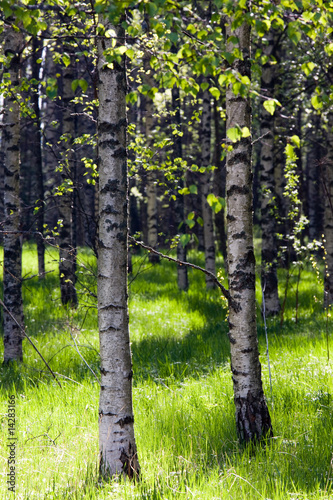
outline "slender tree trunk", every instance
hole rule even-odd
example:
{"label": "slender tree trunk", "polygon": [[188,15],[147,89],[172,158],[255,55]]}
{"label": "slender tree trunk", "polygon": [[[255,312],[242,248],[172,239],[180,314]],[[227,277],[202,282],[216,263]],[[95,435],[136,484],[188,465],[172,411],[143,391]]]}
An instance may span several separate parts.
{"label": "slender tree trunk", "polygon": [[[212,191],[212,176],[211,172],[205,172],[201,177],[201,190],[202,212],[204,236],[205,260],[205,269],[215,274],[215,243],[213,217],[213,212],[207,201],[207,197]],[[203,94],[203,105],[201,125],[201,136],[202,154],[201,165],[204,167],[208,167],[211,162],[211,93],[206,89]],[[206,285],[207,289],[215,288],[215,283],[210,277],[206,275]]]}
{"label": "slender tree trunk", "polygon": [[[275,218],[274,202],[275,194],[274,161],[273,153],[274,151],[274,118],[262,105],[260,123],[261,127],[260,134],[262,136],[260,156],[260,186],[262,191],[261,202],[262,255],[262,269],[261,276],[263,292],[265,296],[265,308],[267,316],[273,316],[279,313],[280,307],[278,292],[277,265],[276,219]],[[268,98],[274,98],[274,93],[275,67],[270,60],[263,66],[261,81],[262,93]],[[264,54],[271,58],[274,48],[274,33],[271,29],[267,36],[268,44],[263,47]]]}
{"label": "slender tree trunk", "polygon": [[4,231],[4,275],[3,279],[4,295],[4,364],[13,361],[23,361],[22,338],[21,328],[23,328],[22,277],[22,238],[20,234],[20,192],[19,188],[20,168],[20,107],[16,97],[15,88],[19,85],[20,75],[20,55],[23,45],[22,33],[11,28],[7,23],[4,27],[4,54],[11,59],[7,71],[9,75],[10,90],[4,100],[3,117],[3,137],[2,135],[4,158],[4,210],[5,214]]}
{"label": "slender tree trunk", "polygon": [[[222,146],[221,148],[222,140],[226,136],[225,129],[225,121],[221,123],[221,119],[218,104],[215,98],[214,103],[214,115],[215,143],[215,159],[214,164],[216,168],[214,176],[214,186],[217,196],[225,199],[225,192],[226,174],[225,161],[221,162]],[[219,248],[223,256],[225,268],[227,272],[227,243],[226,238],[225,215],[225,210],[223,207],[221,211],[215,214],[215,226],[218,237],[217,239]]]}
{"label": "slender tree trunk", "polygon": [[333,303],[333,112],[329,112],[328,116],[327,133],[327,156],[324,168],[324,176],[323,180],[325,200],[324,224],[325,244],[325,255],[326,253],[325,270],[324,297],[324,307],[330,307]]}
{"label": "slender tree trunk", "polygon": [[[236,425],[241,440],[245,442],[261,439],[265,435],[270,435],[272,431],[271,421],[263,391],[257,339],[255,294],[255,261],[253,245],[251,148],[251,137],[246,137],[232,144],[233,148],[227,155],[227,177],[226,181],[227,197],[227,227],[229,288],[231,299],[229,310],[229,334],[231,346],[231,364],[236,410]],[[251,128],[251,110],[249,97],[236,96],[229,86],[226,97],[227,130],[236,126]],[[239,40],[236,47],[242,52],[243,60],[236,58],[232,64],[232,70],[250,78],[250,25],[244,23],[232,33],[230,23],[227,29],[227,37],[234,36]],[[227,51],[232,52],[235,46],[228,41]]]}
{"label": "slender tree trunk", "polygon": [[[173,111],[175,111],[175,119],[177,126],[181,129],[180,99],[179,88],[175,86],[172,89],[172,103]],[[176,193],[176,207],[175,205],[176,216],[177,232],[179,231],[179,227],[184,220],[184,197],[178,193]],[[187,267],[178,265],[177,268],[177,278],[178,288],[181,290],[188,290],[188,276]],[[180,136],[175,136],[174,143],[174,158],[182,158],[182,140]],[[187,251],[186,246],[184,246],[179,242],[177,246],[177,259],[183,262],[187,260]],[[179,188],[182,188],[184,184],[183,174],[180,170],[178,173],[179,177]]]}
{"label": "slender tree trunk", "polygon": [[62,98],[63,108],[63,125],[62,130],[64,142],[61,161],[62,169],[62,180],[68,187],[59,198],[59,218],[63,221],[59,231],[59,271],[61,296],[62,304],[76,307],[78,302],[75,284],[76,250],[73,239],[73,202],[74,204],[73,190],[75,174],[74,173],[74,166],[75,158],[72,144],[74,137],[74,125],[73,106],[71,102],[74,96],[71,85],[74,78],[73,59],[74,55],[69,45],[66,50],[71,58],[71,62],[67,67],[63,69],[63,94]]}
{"label": "slender tree trunk", "polygon": [[[139,474],[139,466],[134,435],[134,421],[132,405],[132,367],[129,335],[127,293],[128,213],[128,191],[126,137],[127,120],[126,115],[126,71],[124,58],[111,69],[106,65],[103,51],[111,47],[112,39],[105,38],[98,40],[99,102],[98,131],[99,173],[99,237],[98,260],[98,309],[100,340],[101,370],[101,385],[99,415],[100,468],[102,476],[109,477],[122,474],[132,478]],[[125,34],[124,29],[118,26],[115,30],[122,45]],[[107,30],[113,28],[106,17],[101,16],[100,21]]]}
{"label": "slender tree trunk", "polygon": [[[35,185],[36,189],[35,194],[36,199],[34,201],[38,209],[36,225],[36,228],[39,234],[37,236],[38,274],[40,280],[45,277],[45,248],[43,236],[44,228],[44,187],[42,161],[42,155],[41,144],[42,144],[39,99],[39,95],[38,82],[34,87],[32,97],[32,103],[35,115],[33,146],[35,169]],[[36,60],[41,56],[41,42],[34,36],[33,41],[32,72],[32,78],[39,82],[39,73],[40,67]]]}
{"label": "slender tree trunk", "polygon": [[[157,204],[157,181],[156,172],[152,170],[147,170],[147,184],[146,188],[147,202],[147,239],[148,245],[156,249],[158,245],[158,220],[157,213],[158,215]],[[153,101],[147,96],[144,101],[145,103],[145,133],[148,148],[152,143],[153,117]],[[148,54],[145,54],[144,61],[144,68],[145,72],[143,76],[143,82],[151,86],[153,84],[151,75],[150,58]],[[159,256],[149,253],[149,261],[153,263],[158,263],[160,260]]]}
{"label": "slender tree trunk", "polygon": [[323,202],[325,199],[323,192],[320,176],[320,158],[323,156],[320,144],[326,142],[319,136],[318,138],[318,132],[321,128],[320,120],[320,116],[316,111],[310,115],[309,120],[313,125],[308,134],[308,144],[306,156],[306,170],[307,192],[307,202],[309,225],[309,235],[310,241],[320,238],[323,231]]}

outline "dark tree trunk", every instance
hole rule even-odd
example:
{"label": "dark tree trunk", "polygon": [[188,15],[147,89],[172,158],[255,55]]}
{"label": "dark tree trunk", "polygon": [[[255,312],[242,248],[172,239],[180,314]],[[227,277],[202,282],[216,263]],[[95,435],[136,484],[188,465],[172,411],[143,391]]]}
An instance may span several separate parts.
{"label": "dark tree trunk", "polygon": [[13,361],[23,361],[22,338],[22,330],[24,326],[22,295],[22,238],[20,234],[20,130],[20,106],[16,96],[18,86],[20,82],[20,56],[23,45],[23,37],[21,31],[14,31],[8,22],[4,27],[4,53],[11,58],[7,71],[11,87],[11,91],[4,99],[3,127],[2,144],[4,156],[4,210],[5,214],[4,231],[4,261],[3,268],[4,274],[3,278],[4,308],[4,364]]}

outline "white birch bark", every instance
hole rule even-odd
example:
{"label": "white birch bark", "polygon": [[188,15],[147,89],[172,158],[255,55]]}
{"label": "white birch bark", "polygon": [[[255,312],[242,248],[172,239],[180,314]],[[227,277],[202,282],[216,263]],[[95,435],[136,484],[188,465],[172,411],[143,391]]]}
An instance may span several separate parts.
{"label": "white birch bark", "polygon": [[[101,383],[99,415],[100,470],[102,475],[107,477],[126,474],[129,478],[139,475],[139,466],[134,435],[134,421],[132,405],[132,368],[129,333],[128,307],[127,303],[128,199],[126,134],[127,121],[126,116],[126,74],[124,57],[120,65],[114,61],[112,69],[107,66],[103,52],[112,46],[112,38],[102,38],[98,42],[99,102],[98,129],[99,177],[99,230],[98,253],[98,310],[100,341],[101,371]],[[106,16],[99,18],[106,30],[113,28]],[[124,41],[124,30],[120,27],[115,28],[121,45]]]}
{"label": "white birch bark", "polygon": [[[202,211],[204,239],[205,263],[205,270],[212,272],[215,276],[215,243],[213,219],[213,212],[207,201],[207,197],[212,191],[212,176],[210,172],[205,172],[201,177],[201,193]],[[207,167],[210,165],[211,157],[211,105],[210,101],[211,97],[209,90],[205,90],[203,94],[203,105],[201,125],[201,138],[202,152],[201,163],[203,167]],[[210,277],[206,275],[206,288],[208,289],[215,288],[215,283]]]}
{"label": "white birch bark", "polygon": [[[265,302],[266,315],[273,316],[279,313],[280,307],[278,294],[277,261],[276,222],[273,208],[275,192],[274,161],[274,117],[262,106],[261,108],[260,127],[262,139],[261,143],[260,160],[260,185],[262,193],[261,198],[261,218],[262,240],[262,270],[261,274],[262,286]],[[261,81],[262,93],[268,98],[274,98],[274,93],[275,67],[270,60],[263,66]],[[271,29],[267,36],[268,44],[263,46],[263,53],[271,58],[274,47],[274,33]]]}
{"label": "white birch bark", "polygon": [[[232,144],[233,148],[227,155],[227,177],[226,182],[227,204],[227,230],[230,303],[229,308],[229,334],[231,349],[231,365],[236,411],[236,420],[237,430],[241,440],[246,442],[258,439],[272,432],[270,417],[263,392],[257,338],[255,292],[255,260],[253,246],[252,202],[251,137],[246,137]],[[249,97],[236,96],[229,86],[226,96],[227,130],[237,126],[251,128],[251,110]],[[227,30],[227,37],[236,36],[239,41],[237,45],[243,56],[243,60],[237,59],[232,63],[232,70],[250,78],[250,26],[245,22],[233,32],[229,23]],[[227,51],[232,52],[234,45],[228,42]]]}
{"label": "white birch bark", "polygon": [[23,45],[22,32],[13,30],[9,23],[4,25],[4,55],[10,59],[9,67],[5,70],[9,75],[10,84],[8,93],[4,98],[3,119],[3,133],[2,137],[4,158],[4,213],[5,217],[4,226],[4,262],[3,266],[4,320],[4,363],[23,360],[22,335],[19,325],[23,328],[22,277],[22,239],[19,233],[20,229],[20,106],[17,99],[15,88],[19,85],[20,75],[20,55]]}
{"label": "white birch bark", "polygon": [[327,156],[324,168],[324,177],[323,181],[325,194],[324,229],[325,239],[325,267],[324,300],[324,307],[330,307],[333,303],[333,112],[329,112],[328,116],[327,133]]}

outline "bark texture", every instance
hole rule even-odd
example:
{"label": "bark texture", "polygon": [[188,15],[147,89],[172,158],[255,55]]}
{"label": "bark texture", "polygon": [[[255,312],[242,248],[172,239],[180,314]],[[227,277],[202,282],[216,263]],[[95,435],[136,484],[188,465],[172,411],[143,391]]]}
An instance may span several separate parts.
{"label": "bark texture", "polygon": [[[20,109],[14,88],[19,85],[20,73],[20,55],[23,45],[23,38],[21,32],[15,32],[9,25],[4,25],[4,55],[10,59],[9,66],[7,72],[9,76],[10,88],[4,100],[3,115],[3,134],[2,138],[4,158],[4,213],[5,217],[4,226],[4,275],[3,279],[4,295],[4,363],[23,360],[22,339],[21,329],[23,325],[22,280],[22,239],[19,233],[20,229]],[[18,324],[12,318],[15,318]]]}
{"label": "bark texture", "polygon": [[[205,264],[205,270],[212,272],[215,276],[215,243],[213,217],[213,212],[207,201],[207,197],[212,191],[212,174],[209,172],[205,172],[201,178],[201,189],[202,211],[204,238]],[[201,165],[204,167],[209,167],[211,160],[211,93],[206,89],[203,94],[203,104],[201,126],[201,138],[202,152]],[[206,275],[206,285],[207,289],[215,288],[215,283],[210,277]]]}
{"label": "bark texture", "polygon": [[[63,305],[77,306],[78,301],[75,286],[76,248],[73,239],[73,193],[69,190],[65,189],[63,193],[59,198],[59,218],[63,221],[59,231],[59,268],[61,299]],[[61,178],[64,183],[71,182],[74,186],[75,175],[74,171],[75,167],[75,160],[72,142],[74,137],[74,119],[72,105],[71,101],[74,97],[71,85],[74,78],[74,56],[72,47],[68,46],[67,52],[71,58],[71,62],[67,67],[63,69],[63,123],[62,132],[64,140],[61,162],[62,166]]]}
{"label": "bark texture", "polygon": [[[98,130],[99,176],[99,230],[98,253],[98,312],[100,337],[101,379],[99,418],[100,470],[104,478],[119,475],[125,475],[131,478],[139,475],[139,466],[134,435],[134,419],[132,405],[132,368],[129,333],[127,296],[128,208],[127,156],[126,145],[126,72],[124,58],[120,64],[113,62],[113,69],[107,66],[103,53],[105,49],[111,47],[112,39],[107,38],[98,40],[99,104]],[[108,30],[113,28],[106,17],[101,17],[100,21]],[[116,27],[117,37],[122,41],[125,35],[124,29]]]}
{"label": "bark texture", "polygon": [[[232,144],[233,150],[227,154],[227,175],[226,182],[227,204],[227,226],[229,289],[231,299],[229,309],[229,334],[231,346],[231,365],[236,411],[236,423],[240,439],[245,442],[256,440],[272,433],[271,420],[265,400],[262,385],[257,336],[255,294],[255,261],[253,245],[252,198],[251,145],[251,137],[246,137]],[[228,88],[226,98],[227,130],[237,126],[251,128],[251,112],[249,96],[234,95],[232,88]],[[243,61],[236,58],[232,64],[232,70],[250,78],[250,27],[245,23],[234,31],[228,25],[227,36],[235,36],[239,39],[238,46],[243,56]],[[228,42],[227,52],[233,52],[234,45]]]}
{"label": "bark texture", "polygon": [[[175,120],[180,131],[181,128],[180,99],[179,87],[174,86],[172,89],[172,101],[173,111],[175,111]],[[183,196],[176,192],[176,202],[175,206],[176,212],[175,217],[178,231],[185,218],[184,215],[184,200]],[[177,265],[177,277],[178,289],[186,291],[188,288],[188,274],[186,266]],[[182,158],[182,142],[181,137],[177,135],[174,140],[174,158]],[[179,242],[177,246],[177,259],[183,262],[187,260],[187,251],[186,246],[184,246]],[[179,185],[179,189],[183,188],[184,181],[182,172],[179,172],[179,176],[180,180]]]}
{"label": "bark texture", "polygon": [[[35,119],[33,137],[33,147],[35,171],[35,199],[34,201],[38,210],[36,224],[36,228],[39,233],[36,238],[37,242],[38,268],[38,273],[39,279],[43,279],[45,276],[45,248],[43,236],[44,226],[44,186],[42,162],[42,155],[41,144],[42,144],[39,99],[39,90],[38,84],[34,86],[34,92],[32,98],[32,103],[35,114]],[[38,81],[39,79],[39,65],[37,62],[38,57],[40,57],[42,49],[42,43],[35,37],[33,40],[32,71],[32,78]]]}
{"label": "bark texture", "polygon": [[327,134],[327,156],[324,168],[324,177],[323,181],[325,194],[324,231],[325,237],[325,245],[326,261],[325,272],[324,295],[324,307],[330,307],[333,303],[333,114],[331,111],[328,115]]}
{"label": "bark texture", "polygon": [[[158,242],[157,195],[157,185],[156,172],[152,170],[147,170],[147,184],[146,188],[147,202],[147,244],[153,248],[157,248]],[[147,96],[145,99],[145,133],[148,147],[152,146],[153,115],[153,101]],[[148,53],[144,56],[144,68],[143,83],[148,85],[153,86],[150,63],[150,57]],[[160,260],[158,256],[151,253],[149,255],[149,261],[153,263],[158,263]]]}
{"label": "bark texture", "polygon": [[[261,275],[263,292],[265,299],[266,315],[273,316],[279,313],[280,307],[278,294],[277,261],[276,222],[274,210],[275,181],[274,172],[274,117],[262,105],[261,110],[261,131],[260,135],[263,137],[261,142],[260,163],[261,212],[262,246],[262,271]],[[271,29],[267,36],[268,44],[263,47],[263,53],[270,58],[266,64],[262,67],[261,88],[261,92],[266,98],[274,98],[275,65],[272,64],[271,57],[274,50],[274,33]]]}

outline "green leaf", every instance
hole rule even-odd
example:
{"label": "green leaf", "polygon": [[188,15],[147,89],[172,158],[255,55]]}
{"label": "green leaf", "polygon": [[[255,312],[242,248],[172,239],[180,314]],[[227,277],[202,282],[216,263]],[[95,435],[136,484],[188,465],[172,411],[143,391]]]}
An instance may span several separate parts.
{"label": "green leaf", "polygon": [[232,127],[234,128],[229,128],[227,131],[227,136],[232,142],[236,142],[240,140],[242,137],[242,132],[240,128],[241,127]]}
{"label": "green leaf", "polygon": [[204,223],[203,219],[201,218],[203,217],[198,217],[197,219],[197,223],[201,226],[203,227]]}
{"label": "green leaf", "polygon": [[295,135],[294,135],[290,138],[293,143],[299,148],[300,148],[300,140],[299,136]]}
{"label": "green leaf", "polygon": [[311,98],[311,103],[313,107],[317,110],[317,109],[321,109],[323,107],[323,103],[320,97],[321,96],[316,95]]}
{"label": "green leaf", "polygon": [[188,226],[190,229],[194,227],[195,223],[195,221],[190,219],[186,219],[185,222]]}
{"label": "green leaf", "polygon": [[193,211],[189,213],[187,217],[188,220],[193,220],[195,216],[195,212]]}
{"label": "green leaf", "polygon": [[189,234],[182,234],[180,237],[180,242],[184,248],[188,243],[189,243],[191,239],[191,235]]}
{"label": "green leaf", "polygon": [[324,49],[326,53],[330,56],[332,56],[333,54],[333,43],[329,43],[331,44],[326,45]]}
{"label": "green leaf", "polygon": [[219,99],[220,95],[220,93],[219,89],[215,87],[211,87],[209,90],[212,95],[215,99]]}
{"label": "green leaf", "polygon": [[309,75],[313,70],[315,68],[315,64],[312,62],[306,62],[308,63],[303,63],[301,67],[306,76],[310,76]]}
{"label": "green leaf", "polygon": [[154,2],[148,2],[146,5],[148,15],[151,17],[154,17],[158,9]]}
{"label": "green leaf", "polygon": [[69,58],[68,54],[64,53],[66,54],[63,54],[62,59],[63,62],[66,68],[67,67],[70,65],[71,61],[70,56]]}
{"label": "green leaf", "polygon": [[198,194],[198,190],[196,185],[190,185],[189,188],[190,193],[193,194]]}
{"label": "green leaf", "polygon": [[268,100],[264,101],[263,105],[266,110],[272,115],[274,114],[277,102],[275,99],[270,99],[272,100]]}
{"label": "green leaf", "polygon": [[243,127],[242,130],[242,136],[243,138],[250,137],[251,135],[251,133],[248,127]]}
{"label": "green leaf", "polygon": [[130,60],[134,59],[135,55],[135,51],[132,48],[128,48],[126,51],[126,56],[130,58],[128,59],[132,59]]}

